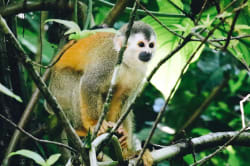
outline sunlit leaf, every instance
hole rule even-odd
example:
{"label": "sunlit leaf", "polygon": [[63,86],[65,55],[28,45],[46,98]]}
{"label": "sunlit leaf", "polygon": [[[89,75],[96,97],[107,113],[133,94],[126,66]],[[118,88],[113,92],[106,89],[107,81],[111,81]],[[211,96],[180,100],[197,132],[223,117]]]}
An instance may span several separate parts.
{"label": "sunlit leaf", "polygon": [[44,159],[37,153],[30,150],[24,149],[20,150],[19,150],[15,152],[11,152],[8,156],[9,157],[11,157],[15,155],[20,155],[30,159],[34,160],[37,164],[42,165],[46,164]]}
{"label": "sunlit leaf", "polygon": [[20,102],[22,102],[22,99],[17,95],[15,95],[12,91],[7,88],[2,84],[0,82],[0,92],[13,98]]}
{"label": "sunlit leaf", "polygon": [[50,156],[46,162],[47,165],[51,166],[52,165],[57,161],[58,161],[59,157],[60,159],[61,154],[54,154]]}
{"label": "sunlit leaf", "polygon": [[173,26],[177,27],[172,30],[176,31],[187,32],[188,31],[189,33],[191,28],[188,27],[191,27],[187,25],[189,24],[182,26],[184,25],[177,24],[173,24]]}
{"label": "sunlit leaf", "polygon": [[[180,74],[182,69],[186,63],[189,57],[190,57],[197,47],[199,43],[197,42],[190,42],[185,46],[177,53],[163,65],[160,68],[154,76],[151,81],[151,82],[156,88],[162,92],[165,98],[168,97],[178,78]],[[180,38],[176,36],[169,32],[149,17],[148,17],[144,19],[145,22],[150,24],[153,27],[157,34],[157,51],[155,56],[153,59],[148,71],[150,73],[151,70],[155,67],[158,62],[172,51],[176,47],[177,47],[180,41]],[[167,19],[160,19],[165,25],[169,26],[174,24],[178,24],[183,25],[191,24],[193,23],[189,20],[184,18],[171,18]],[[195,59],[197,59],[203,48],[203,46],[198,52]]]}

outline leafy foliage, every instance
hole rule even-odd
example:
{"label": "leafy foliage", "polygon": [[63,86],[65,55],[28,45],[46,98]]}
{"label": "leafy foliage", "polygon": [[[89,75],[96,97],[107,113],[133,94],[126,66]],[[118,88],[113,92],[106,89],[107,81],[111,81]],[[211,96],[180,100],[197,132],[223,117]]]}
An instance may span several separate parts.
{"label": "leafy foliage", "polygon": [[[160,125],[161,126],[168,127],[178,134],[174,135],[159,127],[156,131],[151,142],[156,144],[167,145],[178,139],[200,136],[213,132],[237,130],[241,128],[241,122],[239,102],[242,98],[250,92],[250,82],[249,71],[245,70],[250,66],[250,38],[246,37],[235,40],[231,40],[227,49],[223,51],[213,45],[209,44],[204,45],[198,52],[186,71],[168,106]],[[161,67],[153,78],[151,83],[137,100],[134,109],[136,122],[136,134],[141,140],[145,140],[159,111],[162,107],[164,99],[168,97],[171,90],[179,76],[182,69],[188,59],[197,48],[201,41],[191,41]],[[201,16],[201,19],[197,25],[187,16],[183,17],[183,13],[168,1],[164,0],[142,0],[142,4],[148,9],[161,13],[174,14],[176,16],[156,16],[161,22],[177,34],[185,37],[191,32],[200,32],[201,37],[205,37],[212,28],[223,18],[227,17],[225,23],[218,28],[209,40],[218,39],[225,39],[215,43],[223,47],[226,43],[226,39],[235,15],[235,9],[239,3],[234,4],[224,12],[217,16],[221,10],[231,2],[230,0],[216,1],[209,1]],[[48,64],[56,51],[57,45],[50,43],[49,35],[43,35],[40,39],[40,25],[43,25],[39,18],[41,16],[39,12],[26,13],[24,18],[18,17],[17,24],[17,36],[22,45],[31,58],[35,59],[39,46],[42,45],[42,64]],[[151,65],[149,72],[154,68],[159,60],[165,57],[182,42],[181,38],[165,29],[149,16],[138,15],[137,18],[151,25],[158,35],[157,51],[155,60]],[[54,165],[60,156],[59,154],[49,155],[59,152],[58,148],[52,145],[43,146],[23,141],[24,147],[28,146],[37,151],[44,156],[51,156],[46,160],[35,152],[24,149],[10,154],[9,158],[14,155],[21,155],[33,159],[38,165]],[[228,146],[223,152],[212,159],[207,165],[232,165],[236,166],[247,165],[250,161],[248,155],[249,147],[240,147]],[[53,17],[53,13],[47,17],[49,18],[48,23],[44,25],[47,33],[52,27],[50,21],[55,22],[62,23],[70,28],[65,34],[70,34],[70,39],[78,39],[90,35],[99,31],[107,31],[105,30],[83,31],[74,23],[60,19],[49,19]],[[48,122],[48,114],[44,111],[42,98],[35,110],[27,128],[33,131],[45,124],[55,126],[53,122]],[[244,6],[238,18],[232,34],[235,37],[250,34],[249,9]],[[176,5],[194,18],[199,16],[200,9],[202,1],[188,0],[173,1]],[[104,6],[94,1],[93,20],[98,24],[102,23],[111,7]],[[39,133],[40,136],[47,139],[54,139],[58,136],[57,129],[48,129],[48,131]],[[118,18],[114,26],[116,30],[123,25],[128,19],[130,13],[126,12]],[[248,123],[250,114],[250,102],[246,102],[244,105],[246,120]],[[196,155],[196,159],[200,159],[211,153],[214,149],[209,149]],[[193,163],[193,157],[191,154],[183,157],[184,164],[189,164]],[[27,89],[31,90],[33,86],[28,75],[24,72],[26,76],[25,84]],[[0,83],[0,90],[12,96],[14,95],[3,88]],[[85,145],[90,147],[90,134]],[[170,165],[168,160],[158,165]],[[108,2],[116,3],[112,0]],[[132,8],[132,3],[128,5]],[[113,30],[107,30],[116,33]],[[205,31],[201,32],[204,27]],[[173,159],[173,163],[177,160]],[[176,163],[177,166],[181,164]]]}
{"label": "leafy foliage", "polygon": [[54,154],[50,156],[47,160],[45,160],[37,153],[29,150],[23,149],[21,150],[19,150],[15,152],[11,152],[8,156],[9,157],[11,157],[15,155],[20,155],[33,160],[39,165],[44,166],[50,166],[54,164],[59,158],[62,155],[60,154]]}

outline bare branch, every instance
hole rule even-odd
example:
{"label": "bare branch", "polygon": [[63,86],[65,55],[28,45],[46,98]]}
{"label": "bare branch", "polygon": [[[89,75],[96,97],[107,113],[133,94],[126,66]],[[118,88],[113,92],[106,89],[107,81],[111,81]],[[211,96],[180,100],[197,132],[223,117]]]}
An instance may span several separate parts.
{"label": "bare branch", "polygon": [[247,127],[241,129],[240,131],[236,132],[236,134],[231,137],[225,144],[222,145],[224,146],[221,146],[215,151],[209,155],[193,164],[190,166],[195,166],[200,164],[201,165],[205,163],[213,157],[224,149],[233,141],[238,137],[245,131],[247,130],[249,126],[245,126]]}
{"label": "bare branch", "polygon": [[124,10],[126,7],[128,3],[128,0],[118,0],[115,5],[111,10],[106,17],[104,21],[104,24],[106,24],[111,27],[111,25],[112,27],[115,21],[116,21],[117,17],[121,15],[121,14]]}
{"label": "bare branch", "polygon": [[[247,38],[250,37],[250,35],[238,35],[240,36],[236,36],[232,37],[231,35],[230,40],[238,40],[243,38]],[[193,33],[193,35],[197,37],[198,38],[200,39],[191,39],[191,41],[202,41],[204,37],[196,33]],[[226,38],[219,38],[217,39],[209,39],[208,42],[216,42],[225,41],[228,39]],[[222,46],[217,45],[220,47]]]}
{"label": "bare branch", "polygon": [[[39,98],[40,93],[39,89],[36,88],[30,99],[30,100],[27,105],[21,118],[18,124],[18,127],[23,128],[24,128],[28,120],[31,113]],[[20,137],[21,133],[19,130],[15,130],[14,134],[12,136],[11,140],[5,153],[5,159],[3,160],[7,160],[7,158],[8,154],[14,150],[18,141]],[[47,69],[44,74],[42,79],[45,81],[48,79],[50,73],[50,69]]]}
{"label": "bare branch", "polygon": [[[96,156],[97,154],[96,152],[98,147],[105,142],[105,141],[110,139],[109,135],[110,134],[106,133],[104,134],[103,134],[94,139],[92,143],[91,144],[91,148],[89,152],[90,161],[90,165],[93,166],[102,165],[106,165],[105,162],[102,162],[98,163],[97,160]],[[120,143],[117,137],[116,136],[112,136],[112,140],[111,141],[113,147],[114,147],[116,158],[117,156],[118,162],[114,162],[116,163],[116,165],[120,164],[122,165],[124,161],[123,159],[121,145],[120,147]]]}
{"label": "bare branch", "polygon": [[56,60],[54,60],[48,65],[44,65],[34,62],[36,61],[31,61],[31,62],[33,65],[47,69],[52,67],[60,60],[64,53],[76,43],[76,40],[69,40],[71,41],[67,43],[60,51],[57,55],[55,59]]}
{"label": "bare branch", "polygon": [[[195,138],[193,138],[189,141],[183,141],[172,145],[166,146],[161,149],[153,151],[151,153],[154,163],[157,163],[167,159],[173,158],[179,156],[184,156],[184,155],[192,153],[194,147],[197,153],[198,152],[205,150],[223,145],[224,143],[237,135],[238,135],[230,144],[233,145],[246,146],[250,146],[250,133],[246,132],[243,132],[239,135],[238,136],[239,132],[234,131],[228,132],[218,132],[209,134]],[[105,140],[109,140],[109,138],[108,134],[103,134],[95,139],[95,143],[93,142],[92,144],[95,148],[99,146],[103,142],[105,142]],[[109,161],[111,162],[98,162],[98,165],[108,166],[110,164],[118,165],[118,162],[114,161]],[[132,159],[132,163],[134,160],[134,163],[136,159]],[[191,146],[189,142],[193,142]],[[93,156],[97,154],[93,153],[92,153]]]}
{"label": "bare branch", "polygon": [[203,12],[207,3],[207,0],[205,0],[205,1],[202,6],[197,19],[195,20],[194,24],[197,25],[201,18]]}
{"label": "bare branch", "polygon": [[139,8],[142,8],[145,12],[146,13],[150,16],[164,28],[171,33],[181,38],[182,39],[183,39],[185,38],[181,35],[180,35],[174,31],[169,28],[164,24],[156,17],[151,13],[153,12],[148,11],[144,6],[140,4],[138,0],[136,0],[137,4],[141,7]]}
{"label": "bare branch", "polygon": [[21,132],[26,135],[30,138],[38,142],[48,144],[53,144],[67,149],[74,152],[78,152],[77,151],[69,146],[68,145],[53,141],[46,140],[40,139],[34,136],[28,132],[21,128],[13,122],[7,118],[5,117],[1,114],[0,113],[0,118],[2,119],[17,129]]}
{"label": "bare branch", "polygon": [[10,42],[16,50],[17,52],[17,58],[24,66],[43,95],[48,103],[54,111],[58,118],[62,123],[62,125],[66,131],[71,140],[75,143],[75,147],[77,150],[81,155],[85,162],[89,161],[88,160],[86,153],[87,154],[83,144],[79,137],[74,130],[66,116],[62,110],[61,106],[57,103],[56,98],[52,96],[51,92],[48,89],[45,83],[40,77],[38,73],[34,68],[29,58],[25,53],[23,49],[20,44],[11,31],[5,21],[0,14],[0,31],[8,37]]}
{"label": "bare branch", "polygon": [[246,126],[245,122],[244,107],[244,102],[249,101],[250,95],[249,93],[247,96],[243,98],[240,102],[241,117],[242,123],[242,128],[245,128]]}
{"label": "bare branch", "polygon": [[[242,8],[238,8],[240,9],[236,11],[235,16],[232,22],[230,30],[228,33],[226,42],[224,47],[223,50],[226,50],[230,42],[230,39],[232,35],[235,25],[240,13]],[[248,0],[244,0],[242,4],[242,5],[239,5],[242,6],[243,4],[244,7],[244,5],[247,1]]]}
{"label": "bare branch", "polygon": [[[174,17],[181,18],[186,17],[185,15],[181,14],[170,14],[157,12],[153,11],[151,11],[149,12],[155,15],[155,16],[164,17],[171,17],[176,18]],[[97,0],[96,2],[100,4],[104,5],[108,7],[112,7],[115,5],[111,3],[104,0]],[[145,11],[138,9],[136,13],[136,14],[144,16],[148,14],[146,13],[145,12]],[[132,12],[132,8],[126,7],[125,12],[130,13]]]}
{"label": "bare branch", "polygon": [[171,4],[177,9],[182,12],[185,16],[190,18],[191,20],[195,19],[193,17],[192,18],[190,14],[186,12],[178,6],[171,0],[166,0]]}
{"label": "bare branch", "polygon": [[97,124],[94,130],[92,137],[93,140],[96,136],[99,130],[106,115],[109,109],[110,103],[112,98],[113,92],[117,77],[120,66],[121,62],[122,64],[123,55],[127,46],[128,39],[133,25],[134,19],[135,21],[136,11],[138,7],[137,3],[135,2],[134,4],[133,11],[130,16],[129,22],[128,25],[126,32],[125,41],[122,46],[121,50],[119,51],[118,60],[115,67],[112,77],[111,82],[105,102],[102,109],[102,113],[98,120]]}
{"label": "bare branch", "polygon": [[192,114],[192,115],[184,124],[179,130],[179,131],[183,131],[184,130],[194,121],[201,115],[204,110],[206,110],[206,109],[213,100],[226,85],[228,84],[229,78],[227,75],[222,82],[222,83],[215,87],[209,95],[201,104]]}
{"label": "bare branch", "polygon": [[197,153],[198,152],[223,145],[223,144],[231,138],[237,135],[238,135],[232,142],[230,142],[231,145],[250,146],[250,133],[246,132],[244,132],[239,135],[239,132],[233,131],[230,132],[218,132],[209,134],[195,138],[193,138],[190,140],[192,143],[193,148],[191,146],[188,142],[188,141],[177,143],[173,145],[167,146],[161,149],[151,152],[153,158],[155,163],[168,159],[178,156],[184,156],[184,155],[192,153],[192,150],[194,147]]}
{"label": "bare branch", "polygon": [[142,157],[144,152],[145,152],[147,146],[151,139],[156,128],[162,117],[164,112],[165,112],[167,106],[178,84],[184,73],[184,72],[196,54],[202,46],[214,32],[225,20],[225,18],[223,18],[220,23],[217,24],[208,34],[196,49],[194,52],[190,57],[183,68],[182,69],[180,74],[174,86],[171,90],[170,94],[166,100],[163,107],[160,112],[159,112],[157,117],[151,130],[150,133],[145,142],[143,148],[140,153],[138,157],[135,165],[137,166]]}
{"label": "bare branch", "polygon": [[39,11],[43,10],[47,11],[50,10],[62,10],[67,11],[67,10],[72,12],[73,10],[73,6],[68,3],[67,1],[63,0],[46,0],[40,1],[22,0],[24,1],[19,1],[15,3],[12,3],[6,6],[2,7],[0,7],[0,14],[3,16],[8,16],[15,15],[19,13],[24,13],[34,11]]}

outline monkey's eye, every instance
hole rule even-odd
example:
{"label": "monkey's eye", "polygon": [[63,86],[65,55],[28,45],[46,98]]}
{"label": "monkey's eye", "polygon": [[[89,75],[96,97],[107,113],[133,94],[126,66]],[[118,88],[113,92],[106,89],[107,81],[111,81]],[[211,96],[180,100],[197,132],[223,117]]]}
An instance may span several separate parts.
{"label": "monkey's eye", "polygon": [[145,46],[144,42],[140,41],[139,43],[138,41],[138,46],[140,47],[144,47]]}
{"label": "monkey's eye", "polygon": [[149,45],[150,48],[154,48],[154,43],[152,41]]}

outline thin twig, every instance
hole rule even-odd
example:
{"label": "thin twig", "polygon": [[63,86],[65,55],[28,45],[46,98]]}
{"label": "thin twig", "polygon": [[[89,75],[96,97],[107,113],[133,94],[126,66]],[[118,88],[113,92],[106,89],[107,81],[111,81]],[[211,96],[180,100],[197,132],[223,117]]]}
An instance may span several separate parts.
{"label": "thin twig", "polygon": [[245,122],[244,109],[244,102],[249,101],[250,95],[249,93],[248,95],[241,100],[240,103],[241,118],[242,122],[242,128],[245,128],[246,126]]}
{"label": "thin twig", "polygon": [[[149,12],[155,15],[155,16],[162,17],[166,17],[181,18],[186,17],[185,15],[181,14],[173,14],[163,13],[152,11]],[[112,7],[115,5],[111,3],[104,0],[97,0],[96,2],[100,4],[104,5],[108,7]],[[146,16],[148,14],[145,11],[138,9],[136,13],[138,15]],[[131,13],[133,9],[128,7],[126,7],[125,12],[130,13]]]}
{"label": "thin twig", "polygon": [[161,66],[163,64],[169,59],[182,48],[191,40],[192,35],[190,34],[186,36],[182,42],[182,43],[179,44],[175,49],[159,62],[158,63],[154,69],[152,71],[147,78],[148,83],[152,78],[153,76],[156,72]]}
{"label": "thin twig", "polygon": [[60,51],[58,54],[56,59],[52,61],[49,65],[44,65],[37,63],[33,61],[30,62],[35,66],[41,67],[47,69],[53,67],[61,58],[63,54],[77,42],[76,40],[72,40],[64,46]]}
{"label": "thin twig", "polygon": [[0,14],[3,16],[12,16],[21,13],[23,13],[35,11],[42,11],[40,10],[48,11],[52,11],[59,10],[65,12],[72,12],[73,10],[73,6],[68,3],[60,3],[63,1],[58,2],[58,0],[44,0],[40,1],[28,0],[21,0],[23,1],[18,1],[14,3],[11,3],[6,6],[0,7]]}
{"label": "thin twig", "polygon": [[170,0],[166,0],[171,4],[177,9],[183,13],[184,15],[192,20],[193,20],[193,16],[192,18],[191,15],[182,9],[173,2]]}
{"label": "thin twig", "polygon": [[[241,11],[241,7],[239,10],[237,10],[234,18],[231,25],[230,30],[228,33],[226,42],[224,47],[223,50],[226,50],[230,42],[230,39],[232,35],[235,25]],[[248,0],[244,0],[242,4],[244,5],[244,3],[248,2],[246,1]],[[242,6],[241,4],[240,6]]]}
{"label": "thin twig", "polygon": [[146,140],[142,149],[137,159],[135,166],[137,166],[139,163],[146,149],[146,148],[152,137],[156,128],[162,117],[163,116],[167,106],[170,100],[170,99],[175,91],[177,86],[185,71],[188,66],[196,54],[202,46],[214,32],[225,20],[225,18],[223,18],[220,23],[217,24],[208,34],[205,38],[196,49],[192,55],[190,57],[182,69],[180,74],[174,86],[171,90],[170,94],[166,100],[163,107],[159,113],[156,119],[149,135]]}
{"label": "thin twig", "polygon": [[145,12],[146,13],[150,16],[164,28],[171,33],[181,38],[182,39],[183,39],[185,38],[181,35],[180,35],[174,31],[169,28],[164,24],[156,17],[155,17],[153,13],[147,10],[144,6],[140,4],[138,0],[136,0],[137,4],[141,7],[139,8],[142,8]]}
{"label": "thin twig", "polygon": [[125,9],[128,3],[128,0],[118,0],[115,5],[107,15],[103,23],[109,26],[110,27],[112,27],[116,20],[122,13]]}
{"label": "thin twig", "polygon": [[[18,126],[18,127],[22,128],[26,128],[25,127],[27,123],[31,113],[39,98],[40,92],[38,88],[36,88],[34,92],[30,98],[30,99],[22,115],[22,116],[19,121]],[[12,136],[7,149],[5,153],[5,156],[4,161],[7,161],[8,159],[8,157],[7,157],[10,152],[14,151],[15,148],[18,141],[20,137],[21,133],[19,130],[15,130],[13,135]],[[48,78],[50,73],[50,69],[47,69],[44,74],[42,78],[45,82]]]}
{"label": "thin twig", "polygon": [[57,102],[55,97],[53,97],[51,93],[48,89],[45,83],[41,78],[38,73],[34,68],[29,58],[25,53],[19,42],[9,28],[6,22],[2,16],[0,14],[0,31],[5,35],[8,37],[9,41],[13,46],[17,53],[16,58],[22,63],[33,80],[43,95],[46,100],[53,110],[58,119],[62,122],[62,125],[70,139],[75,143],[74,146],[81,155],[82,158],[84,163],[88,163],[87,153],[82,142],[67,118],[61,107]]}
{"label": "thin twig", "polygon": [[46,140],[40,139],[34,136],[28,132],[26,131],[22,128],[21,128],[12,121],[7,118],[1,114],[0,113],[0,118],[2,119],[14,127],[27,136],[32,139],[38,142],[48,144],[53,144],[58,146],[63,147],[71,151],[76,153],[77,151],[71,147],[65,144],[60,143],[58,142]]}
{"label": "thin twig", "polygon": [[187,119],[187,120],[177,132],[176,136],[179,132],[184,130],[198,118],[202,113],[202,112],[206,110],[206,109],[210,104],[213,100],[221,91],[228,83],[229,79],[229,76],[226,76],[220,85],[216,86],[211,92],[209,95],[201,104],[192,114],[192,116]]}
{"label": "thin twig", "polygon": [[223,13],[223,11],[225,11],[235,3],[238,1],[236,0],[231,1],[226,7],[225,7],[221,13]]}
{"label": "thin twig", "polygon": [[195,20],[194,25],[197,25],[201,18],[203,12],[207,3],[207,0],[204,1],[206,2],[204,2],[200,11],[197,19]]}
{"label": "thin twig", "polygon": [[[246,38],[250,37],[250,35],[238,35],[240,36],[236,36],[232,37],[231,35],[230,40],[240,40],[238,39]],[[208,42],[216,42],[225,41],[228,39],[226,38],[219,38],[217,39],[209,39]],[[202,38],[198,37],[200,39],[191,39],[191,41],[202,41]]]}
{"label": "thin twig", "polygon": [[227,145],[228,145],[233,141],[242,133],[247,130],[249,126],[245,126],[247,127],[241,129],[237,134],[232,137],[222,146],[221,146],[215,151],[209,155],[198,161],[191,165],[191,166],[202,165],[204,164],[213,157],[227,147]]}
{"label": "thin twig", "polygon": [[[199,39],[191,39],[191,41],[199,41],[199,42],[205,39],[204,38],[201,34],[200,36],[200,33],[198,33],[192,32],[192,35],[196,37],[197,38]],[[207,40],[207,44],[208,43],[217,48],[221,49],[223,46],[222,45],[218,43],[212,42],[209,40]]]}
{"label": "thin twig", "polygon": [[111,82],[105,102],[102,109],[102,113],[98,120],[97,124],[95,128],[92,136],[92,140],[95,138],[102,124],[109,109],[111,100],[112,98],[113,92],[117,77],[121,62],[122,62],[123,56],[124,53],[127,45],[128,40],[133,24],[133,23],[135,19],[136,11],[138,7],[137,3],[135,2],[134,4],[133,11],[130,16],[129,22],[127,28],[125,35],[125,42],[124,42],[122,47],[120,51],[119,50],[118,60],[115,67],[112,77]]}
{"label": "thin twig", "polygon": [[[231,138],[238,134],[238,132],[234,131],[229,131],[225,132],[218,132],[212,133],[191,139],[193,146],[195,149],[196,153],[205,150],[223,145],[226,142]],[[158,150],[154,150],[151,154],[155,164],[165,160],[173,158],[179,156],[183,156],[192,153],[192,148],[190,148],[190,144],[186,141],[182,141],[172,145],[166,146]],[[232,142],[230,142],[231,145],[246,146],[250,147],[250,134],[249,132],[245,132],[241,134]]]}

